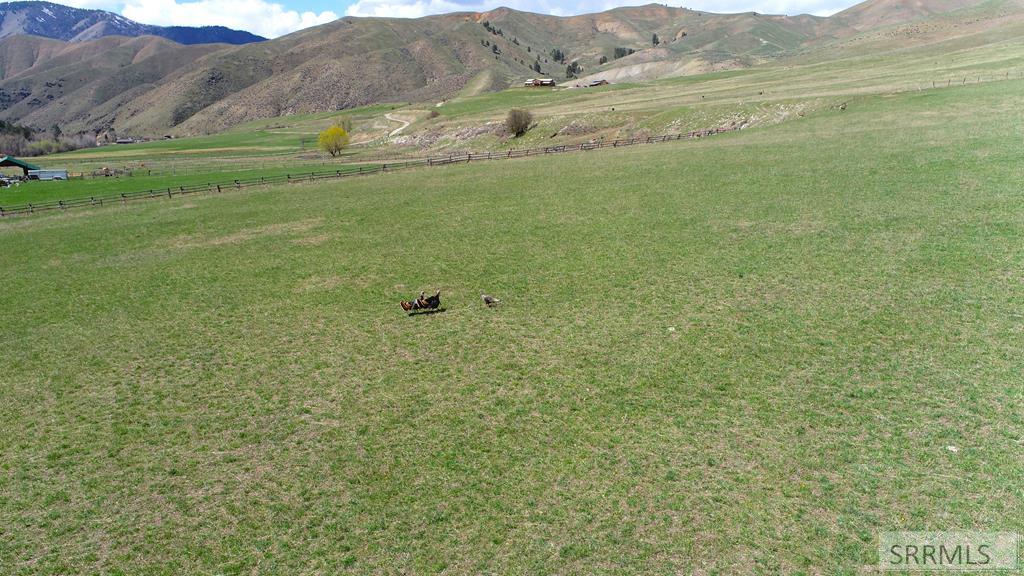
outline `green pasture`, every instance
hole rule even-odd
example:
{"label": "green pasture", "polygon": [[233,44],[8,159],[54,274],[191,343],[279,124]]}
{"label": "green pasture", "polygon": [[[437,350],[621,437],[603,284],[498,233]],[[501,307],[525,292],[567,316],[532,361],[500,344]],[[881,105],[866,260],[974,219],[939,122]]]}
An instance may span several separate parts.
{"label": "green pasture", "polygon": [[[1012,80],[1024,78],[1024,30],[1017,24],[1003,26],[990,33],[947,34],[958,22],[939,19],[925,36],[908,39],[898,34],[872,33],[745,70],[733,70],[640,83],[624,83],[593,89],[518,89],[454,98],[437,107],[436,102],[379,104],[350,110],[298,115],[249,122],[222,134],[84,150],[32,160],[43,166],[87,173],[104,168],[144,169],[168,178],[153,185],[174,186],[182,174],[197,180],[219,178],[230,172],[273,170],[284,165],[299,171],[328,161],[316,148],[316,134],[340,116],[353,122],[355,144],[346,152],[343,161],[374,161],[394,156],[548,146],[591,140],[625,138],[719,127],[764,126],[830,111],[851,100],[956,86]],[[536,120],[536,129],[513,141],[503,134],[472,135],[473,130],[502,119],[514,107],[530,109]],[[385,117],[392,111],[413,122],[402,135],[435,135],[421,143],[399,147],[389,147],[386,136],[400,124]]]}
{"label": "green pasture", "polygon": [[145,169],[136,169],[131,176],[78,178],[65,181],[28,181],[14,187],[0,188],[0,207],[8,208],[19,205],[115,195],[120,194],[207,184],[226,184],[236,180],[245,180],[265,177],[300,176],[311,172],[348,171],[358,170],[361,165],[343,164],[324,164],[289,166],[284,162],[280,167],[261,169],[227,171],[203,171],[179,174],[162,173],[155,175],[146,175]]}
{"label": "green pasture", "polygon": [[48,156],[37,160],[48,166],[69,167],[76,171],[93,170],[103,166],[112,166],[149,164],[160,167],[169,162],[205,164],[221,164],[233,161],[251,161],[265,158],[283,162],[288,158],[304,152],[314,154],[317,150],[317,136],[321,131],[342,118],[349,118],[357,132],[380,130],[389,125],[383,118],[384,114],[403,105],[395,104],[380,104],[343,111],[288,116],[245,123],[221,134],[157,140],[149,142],[124,145],[110,145]]}
{"label": "green pasture", "polygon": [[[874,571],[878,530],[1018,530],[1024,514],[1024,387],[1024,216],[1020,100],[1023,81],[857,98],[844,111],[828,109],[780,124],[688,142],[400,172],[394,174],[0,221],[4,359],[0,374],[0,563],[5,574],[859,574]],[[397,302],[440,287],[444,312],[410,318]],[[504,300],[495,310],[480,304],[481,291]]]}

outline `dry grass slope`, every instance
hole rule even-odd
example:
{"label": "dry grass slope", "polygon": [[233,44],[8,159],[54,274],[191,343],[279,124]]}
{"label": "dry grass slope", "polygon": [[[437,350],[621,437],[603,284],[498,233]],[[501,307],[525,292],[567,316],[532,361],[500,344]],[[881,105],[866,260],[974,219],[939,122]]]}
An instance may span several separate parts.
{"label": "dry grass slope", "polygon": [[[4,40],[3,79],[0,83],[0,117],[46,129],[57,122],[69,133],[113,128],[122,133],[157,135],[171,131],[181,134],[212,133],[258,118],[331,111],[383,101],[434,102],[470,90],[502,88],[536,74],[529,67],[539,60],[544,74],[564,80],[566,63],[555,62],[550,54],[555,47],[580,64],[586,78],[606,77],[619,81],[657,79],[751,66],[768,60],[816,50],[878,28],[936,15],[965,6],[961,0],[932,0],[913,4],[914,9],[896,10],[888,3],[872,1],[831,18],[771,16],[751,13],[724,15],[654,5],[618,9],[598,14],[561,18],[501,9],[486,13],[461,13],[417,19],[347,18],[271,41],[238,47],[184,47],[152,39],[101,39],[62,49],[57,45],[29,40]],[[635,49],[638,53],[603,65],[598,62],[619,47]],[[1020,5],[1007,0],[1000,4],[1005,13],[1020,13]],[[502,31],[500,36],[483,29],[483,21]],[[661,46],[650,45],[653,33],[662,39]]]}

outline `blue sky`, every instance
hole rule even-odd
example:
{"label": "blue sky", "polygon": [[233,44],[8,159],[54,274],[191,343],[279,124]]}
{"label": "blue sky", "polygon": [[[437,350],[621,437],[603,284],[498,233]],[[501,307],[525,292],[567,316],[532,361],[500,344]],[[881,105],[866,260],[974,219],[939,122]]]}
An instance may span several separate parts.
{"label": "blue sky", "polygon": [[[142,23],[164,25],[221,25],[250,31],[268,37],[276,37],[307,27],[325,23],[347,15],[367,16],[413,17],[457,11],[486,11],[500,6],[555,15],[569,15],[601,11],[620,6],[647,4],[651,0],[62,0],[56,1],[76,6],[109,10]],[[749,11],[778,14],[806,14],[829,15],[853,4],[857,0],[669,0],[663,3],[707,11],[726,13]]]}

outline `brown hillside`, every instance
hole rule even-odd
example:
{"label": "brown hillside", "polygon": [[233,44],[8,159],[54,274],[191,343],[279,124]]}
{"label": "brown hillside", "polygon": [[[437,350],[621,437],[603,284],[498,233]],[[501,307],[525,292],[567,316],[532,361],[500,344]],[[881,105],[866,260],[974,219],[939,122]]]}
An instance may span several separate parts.
{"label": "brown hillside", "polygon": [[[979,4],[966,0],[871,0],[832,17],[718,14],[652,4],[564,18],[516,11],[503,8],[484,13],[459,13],[415,19],[346,18],[270,41],[240,46],[208,45],[184,46],[150,37],[135,38],[109,37],[69,45],[16,36],[1,41],[0,118],[39,127],[61,124],[67,133],[114,129],[121,134],[210,133],[250,120],[287,114],[328,111],[385,101],[434,101],[457,94],[473,81],[472,90],[504,88],[532,76],[551,76],[562,82],[604,78],[617,82],[653,79],[755,65],[768,60],[817,51],[840,57],[837,51],[855,38],[857,49],[891,49],[891,42],[864,43],[872,30],[935,17],[972,5],[982,15],[993,11],[986,7],[998,4],[1000,13],[1019,8],[1015,0],[992,0]],[[567,79],[567,64],[577,62],[580,80]],[[634,50],[634,54],[615,59],[616,48]],[[565,61],[554,61],[555,49],[566,55]],[[658,46],[651,44],[654,34],[661,40]]]}

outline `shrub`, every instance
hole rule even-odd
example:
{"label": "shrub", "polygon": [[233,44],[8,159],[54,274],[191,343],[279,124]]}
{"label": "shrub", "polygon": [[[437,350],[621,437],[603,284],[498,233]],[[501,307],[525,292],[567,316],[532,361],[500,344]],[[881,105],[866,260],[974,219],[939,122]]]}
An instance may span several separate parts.
{"label": "shrub", "polygon": [[528,110],[520,109],[511,109],[506,119],[506,129],[516,137],[520,137],[529,130],[533,119],[531,114]]}
{"label": "shrub", "polygon": [[93,135],[82,134],[71,136],[62,136],[56,139],[37,139],[26,137],[19,133],[6,133],[0,132],[0,153],[16,156],[39,156],[85,148],[90,148],[96,146],[96,139]]}
{"label": "shrub", "polygon": [[349,143],[349,136],[343,127],[336,125],[328,128],[320,133],[318,139],[318,144],[321,149],[333,156],[337,156]]}
{"label": "shrub", "polygon": [[616,47],[614,50],[614,59],[617,59],[625,57],[635,53],[634,49],[622,47]]}

